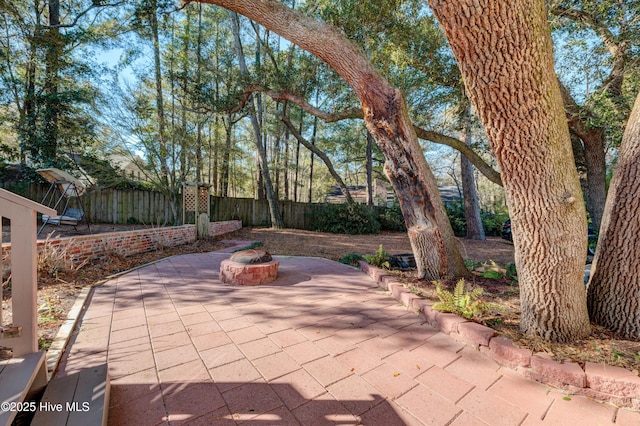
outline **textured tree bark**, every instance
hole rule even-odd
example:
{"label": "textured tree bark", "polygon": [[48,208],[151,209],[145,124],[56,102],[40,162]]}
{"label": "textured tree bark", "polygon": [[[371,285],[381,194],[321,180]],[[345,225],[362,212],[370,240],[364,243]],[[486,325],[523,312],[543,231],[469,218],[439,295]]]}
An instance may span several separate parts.
{"label": "textured tree bark", "polygon": [[569,126],[573,134],[582,141],[583,147],[582,151],[586,170],[586,184],[584,191],[587,210],[590,215],[594,229],[600,229],[607,195],[606,178],[605,133],[602,127],[590,127],[589,122],[595,117],[590,113],[584,113],[584,109],[578,106],[576,102],[565,87],[560,83],[561,92]]}
{"label": "textured tree bark", "polygon": [[640,94],[629,119],[619,152],[618,161],[611,184],[609,195],[606,205],[596,255],[592,267],[591,278],[588,285],[588,308],[593,321],[614,331],[629,339],[640,340],[640,263],[637,258],[640,251],[640,202]]}
{"label": "textured tree bark", "polygon": [[586,206],[591,218],[593,226],[596,230],[600,229],[607,197],[606,178],[606,166],[605,143],[604,129],[597,128],[583,135],[580,135],[585,147],[585,161],[587,168],[587,179]]}
{"label": "textured tree bark", "polygon": [[487,0],[464,0],[457,2],[430,0],[429,4],[437,17],[452,47],[462,73],[467,91],[476,107],[501,170],[512,222],[521,296],[521,330],[529,335],[536,335],[551,341],[570,341],[588,335],[590,330],[583,279],[583,273],[587,241],[586,215],[580,185],[571,150],[570,138],[559,88],[554,71],[552,46],[543,0],[514,0],[506,3]]}
{"label": "textured tree bark", "polygon": [[287,7],[275,0],[202,0],[202,2],[215,4],[244,15],[296,44],[327,63],[350,85],[361,102],[365,121],[368,129],[381,149],[386,159],[385,170],[399,199],[416,259],[418,274],[421,278],[434,279],[449,275],[467,276],[468,273],[439,195],[435,179],[426,162],[407,111],[404,98],[400,92],[389,85],[375,70],[370,62],[359,48],[348,40],[338,29],[312,19]]}

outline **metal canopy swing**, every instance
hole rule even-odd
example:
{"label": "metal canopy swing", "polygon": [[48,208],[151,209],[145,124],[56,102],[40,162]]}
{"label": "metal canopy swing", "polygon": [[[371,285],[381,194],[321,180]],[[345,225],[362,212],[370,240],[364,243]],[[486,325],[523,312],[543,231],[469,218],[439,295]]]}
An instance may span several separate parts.
{"label": "metal canopy swing", "polygon": [[47,224],[58,225],[71,225],[75,227],[81,222],[85,222],[90,232],[91,232],[90,224],[85,212],[81,197],[86,192],[86,188],[83,182],[64,171],[53,168],[36,170],[40,175],[51,184],[45,195],[41,203],[54,209],[59,213],[57,216],[42,215],[42,224],[37,234],[38,236]]}

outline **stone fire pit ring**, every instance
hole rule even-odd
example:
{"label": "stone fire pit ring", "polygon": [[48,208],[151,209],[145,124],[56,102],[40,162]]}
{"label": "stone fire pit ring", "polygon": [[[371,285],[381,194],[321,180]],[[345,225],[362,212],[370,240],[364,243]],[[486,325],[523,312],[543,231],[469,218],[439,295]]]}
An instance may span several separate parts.
{"label": "stone fire pit ring", "polygon": [[277,277],[279,262],[273,259],[271,255],[267,252],[262,250],[251,250],[240,251],[235,253],[228,259],[222,260],[220,268],[220,278],[223,283],[238,285],[246,285],[250,286],[270,283],[274,281]]}

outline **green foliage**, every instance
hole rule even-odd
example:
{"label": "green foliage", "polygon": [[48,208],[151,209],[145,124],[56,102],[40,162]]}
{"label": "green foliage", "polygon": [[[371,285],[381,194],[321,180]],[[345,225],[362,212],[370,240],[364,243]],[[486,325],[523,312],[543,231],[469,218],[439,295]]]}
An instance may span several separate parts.
{"label": "green foliage", "polygon": [[[459,200],[457,201],[452,201],[445,204],[446,211],[455,235],[463,238],[466,234],[466,219],[463,201]],[[508,218],[508,214],[504,213],[493,213],[485,211],[481,211],[481,220],[486,236],[501,236],[502,225]]]}
{"label": "green foliage", "polygon": [[339,261],[341,263],[353,266],[358,266],[358,261],[363,260],[363,256],[359,254],[355,253],[351,253],[342,257]]}
{"label": "green foliage", "polygon": [[464,206],[461,201],[454,201],[445,203],[445,208],[454,233],[457,237],[462,237],[466,235],[466,219],[465,215]]}
{"label": "green foliage", "polygon": [[485,271],[482,275],[483,278],[492,279],[499,279],[503,278],[503,276],[500,272],[492,270],[487,270],[489,271]]}
{"label": "green foliage", "polygon": [[364,205],[352,203],[354,204],[331,204],[318,206],[313,218],[310,229],[314,231],[325,232],[340,234],[377,234],[381,228],[380,224],[376,219],[371,209]]}
{"label": "green foliage", "polygon": [[518,281],[516,266],[514,263],[510,263],[505,266],[506,270],[506,277],[513,281]]}
{"label": "green foliage", "polygon": [[381,225],[381,229],[391,231],[406,232],[406,227],[404,219],[399,205],[395,205],[392,207],[384,207],[378,216],[378,220]]}
{"label": "green foliage", "polygon": [[373,266],[380,267],[388,269],[390,268],[389,260],[389,256],[383,248],[383,245],[381,244],[376,251],[377,252],[373,255],[364,254],[363,257],[369,264]]}
{"label": "green foliage", "polygon": [[481,211],[481,219],[486,236],[500,236],[502,231],[502,225],[509,217],[507,213],[493,213],[485,211]]}
{"label": "green foliage", "polygon": [[453,292],[444,289],[440,282],[436,282],[436,293],[440,301],[433,304],[433,309],[443,312],[448,312],[456,314],[468,319],[478,316],[489,310],[495,308],[492,304],[485,302],[480,299],[483,293],[483,289],[478,287],[470,291],[467,290],[464,279],[460,279],[457,283]]}

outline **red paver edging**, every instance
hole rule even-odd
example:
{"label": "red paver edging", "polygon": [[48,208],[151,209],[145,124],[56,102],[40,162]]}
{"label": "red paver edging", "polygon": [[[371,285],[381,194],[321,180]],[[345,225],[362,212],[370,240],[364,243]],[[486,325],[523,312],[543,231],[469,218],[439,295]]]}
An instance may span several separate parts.
{"label": "red paver edging", "polygon": [[364,261],[360,261],[361,270],[369,275],[381,288],[390,292],[392,296],[410,310],[414,311],[430,325],[457,340],[475,348],[501,365],[514,370],[524,376],[545,384],[568,391],[573,394],[583,395],[601,401],[610,402],[619,406],[640,410],[640,377],[635,373],[622,368],[590,363],[586,363],[584,368],[577,363],[564,363],[553,360],[543,353],[534,353],[530,350],[518,347],[509,339],[503,336],[498,336],[493,329],[460,317],[454,314],[438,312],[432,309],[432,303],[413,294],[392,276],[386,275],[384,270],[370,265]]}

